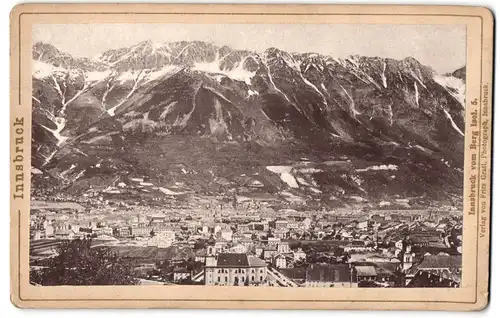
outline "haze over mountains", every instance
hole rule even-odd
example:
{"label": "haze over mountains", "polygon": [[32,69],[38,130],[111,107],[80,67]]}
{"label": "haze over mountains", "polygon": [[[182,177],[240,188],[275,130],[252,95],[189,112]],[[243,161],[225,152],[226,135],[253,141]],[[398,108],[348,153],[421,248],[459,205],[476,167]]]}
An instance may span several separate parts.
{"label": "haze over mountains", "polygon": [[[78,197],[91,189],[100,189],[106,198],[117,199],[162,196],[169,200],[185,200],[189,196],[227,197],[236,193],[242,197],[272,197],[283,203],[308,203],[320,206],[342,206],[348,204],[397,204],[396,199],[409,198],[417,204],[459,201],[462,195],[465,98],[465,67],[441,75],[410,57],[400,60],[377,57],[352,56],[344,60],[313,53],[293,53],[274,48],[258,53],[198,41],[163,43],[145,41],[134,46],[103,52],[97,59],[75,58],[47,43],[38,42],[33,47],[33,139],[32,166],[43,173],[34,179],[34,188],[47,193],[67,193]],[[138,178],[146,179],[145,185],[134,184]]]}

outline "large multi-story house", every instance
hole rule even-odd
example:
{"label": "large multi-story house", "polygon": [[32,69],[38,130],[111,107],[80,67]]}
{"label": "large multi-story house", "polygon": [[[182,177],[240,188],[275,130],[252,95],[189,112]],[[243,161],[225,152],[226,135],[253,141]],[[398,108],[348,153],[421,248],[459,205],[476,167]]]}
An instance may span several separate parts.
{"label": "large multi-story house", "polygon": [[141,226],[143,227],[138,226],[136,227],[132,227],[132,228],[131,232],[133,236],[140,237],[146,237],[150,236],[152,231],[153,231],[153,228],[148,226]]}
{"label": "large multi-story house", "polygon": [[267,247],[263,249],[262,256],[266,261],[270,261],[272,258],[274,256],[278,254],[278,251],[276,246],[270,246],[272,247]]}
{"label": "large multi-story house", "polygon": [[350,268],[348,264],[310,264],[307,269],[306,276],[305,287],[343,287],[347,288],[352,287],[357,287],[357,284],[355,276],[354,270]]}
{"label": "large multi-story house", "polygon": [[131,235],[131,231],[130,227],[126,226],[124,226],[117,229],[118,235],[121,237],[129,237]]}
{"label": "large multi-story house", "polygon": [[461,271],[462,263],[462,259],[461,255],[425,255],[422,262],[414,264],[412,267],[407,270],[406,275],[406,284],[408,284],[419,272],[423,272],[431,274],[442,278],[450,280],[460,285],[461,280],[462,270]]}
{"label": "large multi-story house", "polygon": [[286,268],[287,266],[287,259],[285,255],[283,254],[277,254],[272,257],[272,261],[273,265],[277,268]]}
{"label": "large multi-story house", "polygon": [[355,270],[356,280],[359,282],[361,282],[376,281],[378,277],[377,272],[374,266],[368,266],[364,265],[362,266],[355,266]]}
{"label": "large multi-story house", "polygon": [[277,251],[280,253],[289,253],[291,252],[290,247],[288,242],[279,242],[277,246]]}
{"label": "large multi-story house", "polygon": [[226,286],[243,285],[261,285],[267,283],[267,264],[262,260],[254,256],[241,253],[222,253],[216,256],[207,256],[205,260],[205,285],[222,285]]}
{"label": "large multi-story house", "polygon": [[148,240],[148,246],[155,246],[159,248],[165,248],[171,246],[175,241],[175,232],[171,231],[164,231],[156,233],[155,234],[155,235]]}

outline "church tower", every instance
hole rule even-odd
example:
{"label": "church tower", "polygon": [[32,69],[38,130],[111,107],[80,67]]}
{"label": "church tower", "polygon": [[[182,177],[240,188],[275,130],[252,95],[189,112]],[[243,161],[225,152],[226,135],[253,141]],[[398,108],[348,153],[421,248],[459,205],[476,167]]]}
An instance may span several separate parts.
{"label": "church tower", "polygon": [[413,263],[413,259],[414,255],[411,252],[411,244],[409,243],[407,243],[403,251],[404,252],[403,257],[403,271],[407,271],[408,269],[412,267]]}

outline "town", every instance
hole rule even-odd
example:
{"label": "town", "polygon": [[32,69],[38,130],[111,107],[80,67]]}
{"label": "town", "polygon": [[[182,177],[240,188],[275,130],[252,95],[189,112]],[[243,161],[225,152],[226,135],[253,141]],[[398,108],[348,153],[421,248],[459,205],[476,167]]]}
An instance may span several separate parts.
{"label": "town", "polygon": [[290,208],[275,210],[269,203],[253,200],[240,201],[235,197],[232,202],[213,201],[209,199],[185,206],[167,207],[145,206],[111,202],[91,205],[79,202],[31,200],[30,260],[32,268],[43,268],[45,261],[54,256],[62,241],[90,238],[94,247],[106,247],[116,252],[120,259],[132,261],[135,274],[141,284],[173,284],[239,286],[314,287],[459,287],[461,279],[462,217],[460,210],[452,207],[421,209],[368,209],[338,208],[334,210],[300,211]]}

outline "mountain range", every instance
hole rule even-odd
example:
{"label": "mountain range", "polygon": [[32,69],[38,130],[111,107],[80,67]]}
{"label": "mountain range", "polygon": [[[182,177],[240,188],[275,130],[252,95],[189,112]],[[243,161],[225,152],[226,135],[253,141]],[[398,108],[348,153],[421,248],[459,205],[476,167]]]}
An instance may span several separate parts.
{"label": "mountain range", "polygon": [[259,52],[240,50],[201,41],[160,43],[144,41],[133,46],[106,51],[94,58],[78,58],[59,50],[51,44],[39,42],[33,45],[32,166],[38,173],[32,178],[34,194],[64,193],[78,197],[93,191],[111,200],[142,200],[160,197],[167,201],[185,201],[193,197],[225,198],[236,195],[241,198],[272,198],[281,204],[310,205],[331,207],[355,204],[396,206],[401,203],[426,205],[438,203],[455,204],[461,201],[463,182],[465,92],[465,67],[442,75],[411,57],[400,60],[378,57],[353,56],[340,58],[314,53],[293,53],[274,48]]}

